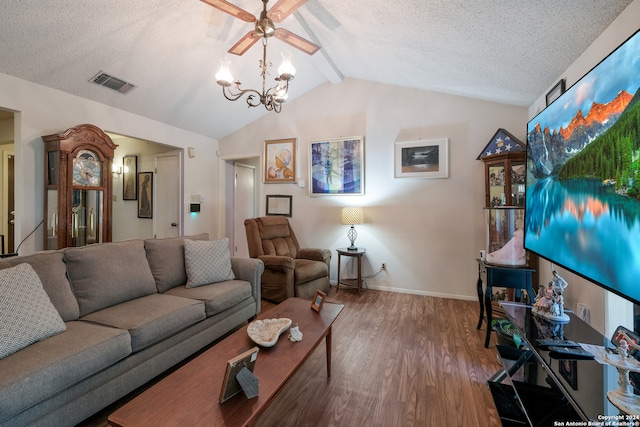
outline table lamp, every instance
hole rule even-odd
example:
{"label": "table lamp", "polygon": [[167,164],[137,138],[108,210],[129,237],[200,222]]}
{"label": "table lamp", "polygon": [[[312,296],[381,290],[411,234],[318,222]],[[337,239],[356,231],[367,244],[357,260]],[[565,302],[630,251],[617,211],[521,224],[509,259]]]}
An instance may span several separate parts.
{"label": "table lamp", "polygon": [[347,249],[355,252],[358,248],[354,244],[355,240],[357,237],[357,233],[354,226],[356,224],[364,224],[363,209],[360,207],[346,207],[342,209],[342,216],[341,223],[347,225],[351,225],[347,235],[350,241],[351,245]]}

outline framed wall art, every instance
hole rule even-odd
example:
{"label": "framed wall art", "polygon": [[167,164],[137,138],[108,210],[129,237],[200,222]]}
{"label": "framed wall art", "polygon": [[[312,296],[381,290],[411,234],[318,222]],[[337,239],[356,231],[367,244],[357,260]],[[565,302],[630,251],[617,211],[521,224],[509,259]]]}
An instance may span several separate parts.
{"label": "framed wall art", "polygon": [[310,195],[314,196],[323,195],[364,195],[364,139],[362,136],[310,142],[309,159],[310,183],[309,187]]}
{"label": "framed wall art", "polygon": [[264,157],[265,161],[264,168],[264,183],[293,183],[297,182],[296,175],[296,138],[289,139],[271,140],[265,141],[265,148]]}
{"label": "framed wall art", "polygon": [[559,371],[562,376],[572,388],[574,390],[578,390],[577,377],[577,360],[567,360],[561,359],[558,360],[559,366]]}
{"label": "framed wall art", "polygon": [[405,142],[395,142],[395,157],[394,161],[395,165],[395,178],[448,178],[449,174],[448,165],[449,161],[448,156],[448,138],[441,139]]}
{"label": "framed wall art", "polygon": [[282,215],[288,217],[292,217],[292,195],[266,195],[266,215],[269,216],[278,215]]}
{"label": "framed wall art", "polygon": [[137,176],[137,156],[133,155],[123,156],[123,200],[137,200],[138,191]]}
{"label": "framed wall art", "polygon": [[565,81],[566,80],[562,79],[546,94],[546,105],[548,106],[554,101],[561,95],[564,93],[565,89]]}
{"label": "framed wall art", "polygon": [[138,175],[138,191],[139,195],[138,204],[138,218],[153,218],[153,172],[140,172]]}

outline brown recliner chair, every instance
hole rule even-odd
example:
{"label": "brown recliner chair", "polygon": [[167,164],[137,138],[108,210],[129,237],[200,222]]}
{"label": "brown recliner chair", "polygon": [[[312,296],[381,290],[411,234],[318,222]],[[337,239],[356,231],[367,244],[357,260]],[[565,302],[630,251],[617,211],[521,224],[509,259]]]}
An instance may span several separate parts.
{"label": "brown recliner chair", "polygon": [[269,216],[244,220],[250,258],[262,259],[265,268],[262,277],[262,297],[267,300],[275,302],[281,302],[291,297],[312,298],[317,290],[329,293],[329,274],[331,253],[330,249],[301,248],[287,218],[283,216]]}

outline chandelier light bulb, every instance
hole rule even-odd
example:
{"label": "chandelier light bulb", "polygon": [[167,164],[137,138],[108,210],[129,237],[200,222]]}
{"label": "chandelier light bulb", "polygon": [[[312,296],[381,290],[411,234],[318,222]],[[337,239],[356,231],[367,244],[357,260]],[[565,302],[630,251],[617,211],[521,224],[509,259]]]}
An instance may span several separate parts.
{"label": "chandelier light bulb", "polygon": [[277,102],[282,103],[286,102],[288,97],[287,88],[282,86],[278,86],[277,91],[276,89],[275,99]]}
{"label": "chandelier light bulb", "polygon": [[230,70],[230,60],[225,58],[221,59],[221,65],[219,71],[215,75],[216,80],[219,85],[224,86],[230,86],[233,81],[233,77]]}
{"label": "chandelier light bulb", "polygon": [[281,79],[287,80],[291,80],[295,74],[296,70],[291,61],[291,51],[284,51],[280,53],[282,57],[282,62],[277,71]]}

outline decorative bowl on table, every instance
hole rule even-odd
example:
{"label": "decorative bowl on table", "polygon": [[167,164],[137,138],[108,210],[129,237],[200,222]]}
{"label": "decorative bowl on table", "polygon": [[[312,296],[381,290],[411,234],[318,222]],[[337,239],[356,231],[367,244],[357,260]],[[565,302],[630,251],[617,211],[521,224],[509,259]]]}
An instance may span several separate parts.
{"label": "decorative bowl on table", "polygon": [[279,336],[291,326],[293,320],[286,318],[278,318],[276,319],[272,319],[256,320],[250,323],[247,328],[247,332],[250,338],[257,344],[263,347],[272,347],[277,343]]}

